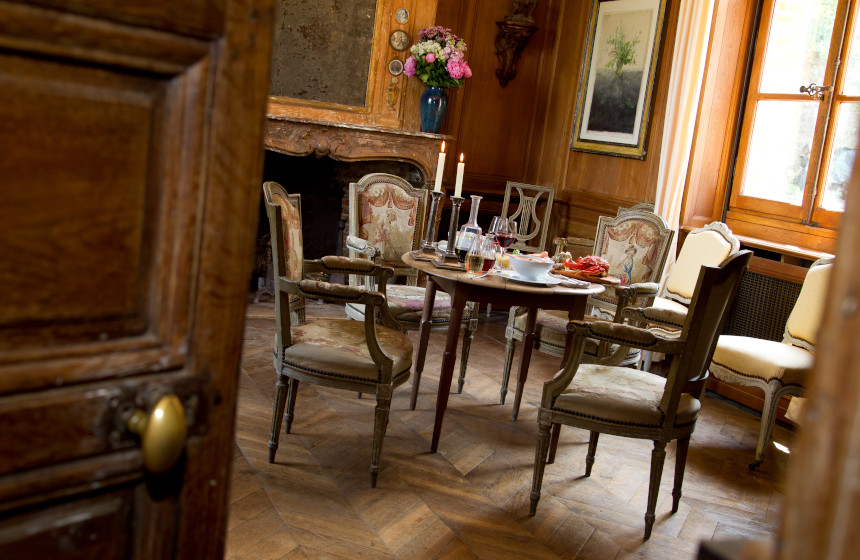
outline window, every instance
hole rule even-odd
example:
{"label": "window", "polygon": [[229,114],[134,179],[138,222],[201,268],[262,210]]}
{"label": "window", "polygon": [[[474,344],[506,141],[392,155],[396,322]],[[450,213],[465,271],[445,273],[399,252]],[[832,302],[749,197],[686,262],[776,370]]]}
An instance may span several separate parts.
{"label": "window", "polygon": [[781,229],[809,236],[823,235],[832,237],[844,207],[848,181],[856,154],[860,112],[860,32],[856,33],[858,0],[763,0],[761,15],[726,222],[733,230],[744,231],[744,224],[756,224],[761,231],[777,232]]}

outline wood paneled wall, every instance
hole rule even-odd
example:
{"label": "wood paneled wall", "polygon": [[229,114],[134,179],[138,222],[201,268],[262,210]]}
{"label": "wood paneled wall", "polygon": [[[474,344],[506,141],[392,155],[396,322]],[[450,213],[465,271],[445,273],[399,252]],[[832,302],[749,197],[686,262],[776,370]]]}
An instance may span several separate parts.
{"label": "wood paneled wall", "polygon": [[458,138],[456,150],[466,153],[465,192],[502,193],[506,182],[515,181],[557,187],[556,234],[593,235],[599,215],[615,214],[619,206],[654,201],[673,44],[678,16],[678,2],[670,2],[661,51],[646,158],[642,160],[570,151],[570,143],[576,96],[591,2],[576,0],[541,0],[534,14],[538,29],[525,49],[515,78],[503,89],[494,75],[498,64],[495,54],[494,40],[497,29],[495,22],[511,12],[511,2],[504,0],[438,0],[437,23],[451,28],[466,39],[470,49],[468,57],[474,76],[456,95],[456,103],[443,131]]}
{"label": "wood paneled wall", "polygon": [[[448,190],[453,188],[457,154],[465,152],[466,168],[464,194],[483,194],[488,212],[496,199],[501,200],[507,180],[557,188],[554,234],[593,235],[599,215],[615,214],[619,206],[654,201],[679,2],[668,2],[645,160],[638,160],[569,150],[585,39],[591,3],[586,0],[539,0],[534,16],[538,30],[529,41],[518,64],[516,77],[503,88],[494,74],[499,64],[495,52],[496,23],[512,12],[511,0],[438,0],[434,18],[419,0],[403,0],[402,5],[411,9],[412,17],[407,27],[414,43],[419,27],[434,24],[448,27],[464,38],[468,46],[467,59],[474,73],[461,89],[449,91],[449,112],[441,133],[453,136],[443,182]],[[742,71],[754,0],[715,0],[717,5],[712,42],[714,52],[706,70],[702,104],[687,184],[692,185],[681,223],[699,225],[721,217],[722,201],[731,155],[733,118],[741,93]],[[425,86],[418,79],[401,76],[396,80],[402,97],[397,106],[398,117],[393,120],[382,118],[381,100],[391,78],[382,63],[393,54],[385,42],[378,40],[377,88],[370,113],[350,113],[282,100],[270,105],[270,112],[418,131],[418,99]],[[388,14],[401,5],[385,4],[382,11]],[[380,25],[378,32],[386,37],[391,25]]]}

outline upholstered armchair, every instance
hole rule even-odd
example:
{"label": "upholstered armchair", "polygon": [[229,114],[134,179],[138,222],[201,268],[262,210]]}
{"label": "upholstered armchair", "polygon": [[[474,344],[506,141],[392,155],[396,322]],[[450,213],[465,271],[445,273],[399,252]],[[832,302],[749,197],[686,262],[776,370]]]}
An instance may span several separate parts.
{"label": "upholstered armchair", "polygon": [[[660,296],[654,299],[652,305],[657,308],[672,311],[682,318],[686,314],[695,288],[700,266],[716,266],[729,256],[737,252],[740,247],[739,241],[723,222],[713,222],[703,227],[695,229],[688,234],[666,281]],[[680,321],[675,323],[651,323],[648,328],[664,337],[679,336],[681,327]],[[651,351],[644,351],[642,358],[642,368],[646,371],[650,370],[652,355]]]}
{"label": "upholstered armchair", "polygon": [[[351,257],[363,256],[377,263],[394,269],[396,278],[405,278],[405,284],[388,283],[385,292],[388,306],[395,319],[405,331],[419,330],[426,287],[417,286],[417,270],[404,265],[400,256],[419,247],[427,220],[427,190],[413,188],[405,179],[389,174],[375,173],[364,176],[358,182],[349,184],[349,219],[347,243]],[[458,392],[462,390],[471,345],[477,325],[477,314],[474,304],[468,304],[464,310],[462,322],[464,331]],[[440,290],[436,296],[431,320],[433,329],[446,329],[450,321],[451,298]],[[364,305],[359,302],[349,302],[346,306],[346,314],[350,319],[363,320],[365,315]],[[367,279],[355,279],[356,284],[364,283]],[[364,285],[369,289],[373,289],[373,285]]]}
{"label": "upholstered armchair", "polygon": [[[702,267],[688,312],[683,320],[681,334],[674,338],[664,338],[646,329],[626,324],[598,321],[572,321],[566,326],[574,335],[571,352],[561,371],[544,385],[538,417],[539,428],[529,512],[534,515],[538,504],[546,463],[554,462],[561,424],[590,430],[585,476],[591,476],[599,435],[603,433],[653,441],[651,473],[645,519],[644,537],[649,539],[655,519],[655,513],[667,443],[677,439],[672,513],[678,510],[690,437],[695,428],[709,363],[742,275],[751,258],[751,252],[743,251],[731,257],[720,267]],[[663,352],[674,356],[667,378],[632,368],[585,363],[587,339],[618,342],[624,345]],[[646,321],[654,308],[627,308],[622,313],[631,321]],[[668,311],[655,310],[659,314],[672,314]]]}
{"label": "upholstered armchair", "polygon": [[[610,274],[622,277],[622,285],[610,287],[603,293],[589,298],[587,313],[593,319],[619,322],[623,320],[619,310],[631,305],[648,306],[659,291],[659,283],[674,234],[663,219],[652,212],[641,210],[621,211],[616,217],[600,217],[596,236],[591,254],[603,256],[611,263]],[[563,357],[565,353],[567,314],[563,311],[540,310],[537,315],[535,343],[538,350],[551,355]],[[516,342],[523,341],[526,317],[525,309],[515,307],[510,310],[506,334],[506,350],[500,401],[504,403]],[[608,364],[632,365],[638,361],[639,349],[632,350],[617,344],[601,344],[593,341],[588,343],[585,359]],[[557,250],[566,249],[560,243]]]}
{"label": "upholstered armchair", "polygon": [[[339,274],[373,276],[380,291],[371,291],[357,287],[289,277],[286,265],[290,259],[285,232],[290,222],[289,214],[280,203],[278,189],[267,183],[266,202],[274,246],[276,327],[273,363],[278,376],[269,446],[269,463],[274,462],[282,421],[288,435],[291,430],[299,383],[306,382],[328,387],[376,395],[375,420],[370,462],[371,486],[376,487],[381,452],[388,421],[393,389],[408,380],[412,364],[412,343],[391,316],[382,292],[395,273],[390,267],[379,266],[368,260],[334,256],[312,261],[304,260],[302,266],[304,273]],[[318,319],[308,322],[300,322],[290,317],[290,299],[307,297],[342,303],[362,304],[366,317],[360,322],[347,319]]]}
{"label": "upholstered armchair", "polygon": [[802,396],[814,359],[814,353],[834,260],[828,258],[815,261],[811,266],[803,283],[800,294],[787,321],[782,342],[730,335],[720,335],[709,369],[712,375],[725,382],[759,388],[765,393],[759,434],[754,461],[749,465],[751,470],[757,468],[762,462],[770,443],[778,404],[783,395]]}

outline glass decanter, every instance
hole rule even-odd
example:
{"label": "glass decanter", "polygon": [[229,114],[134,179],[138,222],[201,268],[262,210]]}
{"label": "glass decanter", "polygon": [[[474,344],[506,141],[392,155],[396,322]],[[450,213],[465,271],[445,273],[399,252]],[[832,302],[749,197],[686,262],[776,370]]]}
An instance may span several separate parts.
{"label": "glass decanter", "polygon": [[455,249],[459,263],[464,263],[466,255],[474,240],[482,234],[482,228],[477,224],[478,210],[482,196],[471,195],[472,202],[471,203],[470,213],[468,221],[462,225],[456,237]]}

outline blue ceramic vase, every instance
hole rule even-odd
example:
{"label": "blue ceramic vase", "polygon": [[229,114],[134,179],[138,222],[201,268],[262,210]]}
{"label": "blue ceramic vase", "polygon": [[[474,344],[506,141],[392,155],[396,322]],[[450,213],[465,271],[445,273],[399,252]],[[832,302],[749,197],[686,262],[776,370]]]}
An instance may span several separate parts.
{"label": "blue ceramic vase", "polygon": [[448,103],[446,92],[444,88],[435,86],[427,86],[426,90],[422,93],[420,100],[420,110],[421,132],[438,133],[442,126],[446,114]]}

